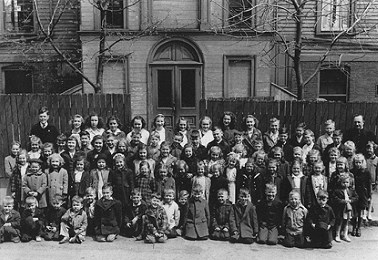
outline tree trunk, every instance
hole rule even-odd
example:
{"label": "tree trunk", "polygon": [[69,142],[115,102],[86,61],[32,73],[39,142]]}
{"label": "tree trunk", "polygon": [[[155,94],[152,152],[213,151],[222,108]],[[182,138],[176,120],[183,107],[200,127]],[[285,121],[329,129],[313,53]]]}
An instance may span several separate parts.
{"label": "tree trunk", "polygon": [[106,9],[100,8],[99,8],[101,20],[100,38],[99,45],[99,51],[97,68],[96,87],[95,92],[98,93],[102,93],[103,87],[103,83],[104,63],[104,55],[106,36],[106,31],[105,33],[106,25],[106,18],[107,14]]}
{"label": "tree trunk", "polygon": [[296,78],[297,92],[297,96],[298,100],[302,100],[304,97],[304,84],[302,72],[301,56],[302,46],[302,28],[303,30],[302,9],[303,7],[300,6],[296,8],[296,12],[294,16],[295,21],[296,25],[295,37],[294,56],[294,69]]}

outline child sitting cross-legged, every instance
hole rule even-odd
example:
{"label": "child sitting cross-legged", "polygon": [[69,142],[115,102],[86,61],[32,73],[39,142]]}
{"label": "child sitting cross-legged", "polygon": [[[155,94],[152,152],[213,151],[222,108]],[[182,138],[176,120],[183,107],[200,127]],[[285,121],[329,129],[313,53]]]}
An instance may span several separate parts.
{"label": "child sitting cross-legged", "polygon": [[21,242],[20,241],[20,219],[21,219],[20,215],[17,211],[13,209],[14,205],[14,200],[11,196],[7,196],[3,199],[3,203],[2,208],[0,211],[0,243],[4,242],[5,241],[11,241],[15,243]]}
{"label": "child sitting cross-legged", "polygon": [[126,237],[137,237],[141,235],[142,229],[142,217],[145,213],[147,208],[147,204],[142,199],[142,195],[140,190],[138,189],[134,189],[131,196],[132,204],[126,208],[126,216],[124,216],[124,224],[125,222],[124,232]]}
{"label": "child sitting cross-legged", "polygon": [[113,199],[112,195],[113,191],[112,186],[105,184],[102,188],[103,197],[96,202],[95,209],[94,223],[95,229],[96,240],[99,242],[113,242],[116,238],[120,231],[122,220],[122,205],[120,201]]}
{"label": "child sitting cross-legged", "polygon": [[235,217],[236,229],[230,239],[230,243],[235,243],[252,244],[257,235],[258,231],[258,225],[257,216],[256,212],[255,207],[250,201],[251,199],[249,190],[242,188],[239,192],[238,202],[234,205],[234,211]]}
{"label": "child sitting cross-legged", "polygon": [[160,205],[160,194],[154,193],[151,196],[151,202],[148,207],[143,218],[143,224],[142,237],[145,243],[163,243],[168,239],[165,233],[167,228],[168,223],[167,216],[165,209]]}
{"label": "child sitting cross-legged", "polygon": [[180,218],[180,213],[178,204],[174,201],[175,196],[175,192],[174,189],[169,189],[169,188],[164,191],[164,199],[163,208],[165,209],[167,216],[168,222],[168,226],[165,232],[168,238],[176,238],[177,236],[176,227],[178,226]]}
{"label": "child sitting cross-legged", "polygon": [[25,202],[26,206],[21,215],[21,242],[28,242],[34,239],[38,242],[42,241],[41,237],[43,229],[44,217],[43,210],[37,207],[38,202],[35,196],[31,196],[26,198]]}
{"label": "child sitting cross-legged", "polygon": [[66,213],[62,217],[60,232],[60,234],[63,238],[58,242],[61,244],[68,242],[73,243],[77,243],[81,244],[85,239],[86,232],[87,226],[87,216],[85,211],[83,208],[83,199],[78,196],[74,196],[71,200],[72,205],[71,209],[68,209]]}
{"label": "child sitting cross-legged", "polygon": [[56,194],[50,199],[51,205],[51,206],[47,209],[46,214],[43,237],[46,241],[55,240],[53,241],[58,241],[59,239],[60,231],[61,219],[64,214],[65,214],[66,210],[66,209],[61,206],[64,202],[62,195]]}
{"label": "child sitting cross-legged", "polygon": [[217,197],[218,202],[215,205],[211,212],[211,227],[212,231],[210,237],[214,240],[229,240],[231,235],[236,229],[234,213],[233,208],[231,203],[228,199],[228,191],[225,189],[219,189]]}

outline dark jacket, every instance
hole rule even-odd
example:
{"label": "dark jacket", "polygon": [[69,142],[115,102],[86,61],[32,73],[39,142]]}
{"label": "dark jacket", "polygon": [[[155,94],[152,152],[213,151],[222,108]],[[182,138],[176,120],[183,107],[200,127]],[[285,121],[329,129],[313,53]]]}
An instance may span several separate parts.
{"label": "dark jacket", "polygon": [[211,147],[216,146],[220,147],[221,150],[223,154],[223,158],[226,159],[227,155],[231,150],[231,148],[230,146],[225,139],[222,139],[219,143],[215,140],[211,141],[207,146],[207,152],[208,154],[211,148]]}
{"label": "dark jacket", "polygon": [[[342,219],[344,210],[347,206],[347,202],[345,201],[344,190],[340,189],[337,189],[332,193],[331,198],[331,203],[336,219]],[[347,189],[348,196],[351,201],[352,211],[352,213],[355,217],[356,211],[356,202],[358,201],[358,197],[357,193],[353,190],[349,189]]]}
{"label": "dark jacket", "polygon": [[107,200],[101,199],[96,202],[94,219],[95,233],[96,235],[100,235],[119,234],[122,221],[122,206],[120,201],[116,200]]}
{"label": "dark jacket", "polygon": [[357,208],[360,210],[366,209],[369,205],[369,201],[371,198],[372,191],[371,188],[371,179],[370,172],[366,169],[357,169],[355,168],[350,171],[354,174],[355,182],[355,190],[358,196]]}
{"label": "dark jacket", "polygon": [[231,235],[233,231],[237,231],[236,230],[235,216],[233,211],[233,207],[230,201],[227,200],[224,204],[220,204],[218,203],[212,211],[211,214],[211,229],[213,230],[217,227],[221,229],[226,228],[228,229]]}
{"label": "dark jacket", "polygon": [[52,208],[54,207],[49,207],[46,212],[45,219],[45,226],[49,226],[56,227],[60,228],[61,219],[64,214],[65,214],[66,211],[67,210],[62,207],[61,207],[58,209]]}
{"label": "dark jacket", "polygon": [[206,200],[202,198],[197,201],[193,199],[195,198],[190,198],[188,205],[188,211],[186,216],[185,225],[185,236],[189,238],[195,239],[205,237],[209,235],[209,231],[208,230],[210,222],[210,214],[207,202]]}
{"label": "dark jacket", "polygon": [[[283,180],[281,192],[282,196],[281,197],[284,204],[287,204],[289,200],[289,193],[293,190],[294,184],[294,179],[292,175],[287,175]],[[308,179],[307,176],[302,176],[300,179],[300,190],[301,202],[304,206],[305,204],[305,198],[306,194],[307,186]]]}
{"label": "dark jacket", "polygon": [[264,186],[269,183],[276,185],[277,189],[277,193],[276,197],[280,200],[282,201],[282,190],[283,176],[282,176],[278,174],[277,173],[275,177],[272,177],[269,173],[265,173],[263,176],[262,181],[263,184],[262,187],[266,187]]}
{"label": "dark jacket", "polygon": [[275,227],[279,228],[282,222],[283,209],[283,205],[282,202],[276,199],[274,199],[270,206],[267,201],[264,199],[257,204],[256,210],[257,208],[257,213],[259,225],[260,227],[264,227],[271,228]]}
{"label": "dark jacket", "polygon": [[329,205],[324,205],[326,206],[322,207],[319,205],[315,205],[309,209],[309,212],[307,216],[308,222],[311,226],[312,224],[319,225],[320,223],[324,223],[328,225],[333,226],[335,225],[335,216],[333,210]]}
{"label": "dark jacket", "polygon": [[241,238],[253,238],[258,232],[258,223],[257,214],[255,208],[255,207],[251,202],[247,202],[249,203],[244,207],[238,203],[234,204],[234,211],[236,227],[239,234]]}
{"label": "dark jacket", "polygon": [[6,221],[5,218],[5,212],[2,210],[0,210],[0,227],[4,227],[2,226],[6,223],[10,223],[12,228],[15,229],[20,235],[21,218],[20,213],[15,210],[11,210],[10,215]]}
{"label": "dark jacket", "polygon": [[358,129],[352,128],[347,131],[344,136],[343,143],[349,140],[353,141],[355,143],[356,147],[356,152],[359,153],[364,153],[366,148],[366,144],[370,141],[377,143],[376,137],[374,133],[370,131],[363,129],[360,132]]}
{"label": "dark jacket", "polygon": [[142,217],[145,213],[147,209],[147,204],[142,200],[140,205],[135,206],[133,205],[128,206],[126,209],[126,213],[124,216],[124,223],[129,223],[136,217],[138,217],[141,221],[142,219]]}
{"label": "dark jacket", "polygon": [[131,192],[134,188],[134,177],[133,173],[130,169],[126,168],[121,169],[111,170],[109,174],[108,181],[112,185],[113,189],[113,195],[114,199],[119,200],[122,204],[123,210],[131,204],[130,197],[131,199]]}
{"label": "dark jacket", "polygon": [[212,209],[212,207],[216,205],[217,201],[217,194],[220,189],[223,189],[228,190],[228,180],[222,175],[221,175],[218,177],[212,176],[210,180],[211,180],[210,190],[209,199],[209,205],[211,211]]}
{"label": "dark jacket", "polygon": [[[305,201],[303,202],[302,200],[303,206],[304,204],[307,208],[311,208],[313,206],[318,204],[317,199],[317,194],[315,194],[314,187],[314,182],[313,175],[307,177],[306,188],[305,193],[306,191],[305,197]],[[323,190],[327,191],[328,187],[328,179],[326,176],[322,175],[324,186]]]}
{"label": "dark jacket", "polygon": [[52,125],[48,124],[44,129],[42,128],[40,123],[38,123],[32,126],[30,134],[39,137],[43,143],[49,142],[55,144],[56,142],[57,137],[59,134],[59,133],[56,127]]}

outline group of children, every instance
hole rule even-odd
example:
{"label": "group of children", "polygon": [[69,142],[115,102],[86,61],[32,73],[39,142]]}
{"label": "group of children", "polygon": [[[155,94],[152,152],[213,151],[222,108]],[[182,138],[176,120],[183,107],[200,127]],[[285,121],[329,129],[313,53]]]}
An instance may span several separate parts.
{"label": "group of children", "polygon": [[[15,141],[11,148],[11,154],[5,158],[5,172],[10,178],[10,196],[4,198],[0,214],[0,241],[26,242],[32,240],[53,240],[62,243],[82,243],[88,235],[100,242],[113,242],[119,234],[149,243],[161,243],[178,236],[191,240],[225,240],[235,243],[250,244],[254,242],[275,245],[280,242],[286,246],[331,248],[333,240],[350,242],[349,233],[357,237],[361,236],[361,225],[364,220],[371,218],[371,194],[376,182],[376,167],[378,160],[374,153],[375,145],[372,141],[367,144],[365,156],[356,152],[354,143],[348,140],[343,144],[342,132],[335,129],[335,122],[327,120],[325,127],[326,133],[315,142],[314,133],[302,123],[297,126],[295,135],[290,140],[287,130],[281,127],[278,119],[270,118],[270,127],[264,134],[257,128],[258,120],[252,115],[246,115],[243,124],[243,131],[235,130],[235,115],[230,112],[225,112],[218,125],[213,128],[211,119],[205,116],[199,121],[200,129],[190,130],[189,122],[184,118],[179,118],[174,133],[165,127],[165,116],[160,114],[154,118],[151,133],[145,129],[146,123],[143,117],[137,116],[132,119],[130,132],[126,135],[118,118],[114,115],[108,118],[105,131],[102,119],[94,113],[85,120],[77,114],[71,120],[72,130],[60,136],[48,122],[48,110],[44,107],[40,112],[38,130],[43,136],[32,135],[30,139],[30,150],[26,151]],[[42,139],[55,141],[42,143]]]}

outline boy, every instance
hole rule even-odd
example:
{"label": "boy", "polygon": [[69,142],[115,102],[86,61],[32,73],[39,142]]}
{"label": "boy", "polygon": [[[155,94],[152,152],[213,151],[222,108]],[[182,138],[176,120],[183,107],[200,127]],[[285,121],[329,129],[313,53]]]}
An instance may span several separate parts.
{"label": "boy", "polygon": [[103,197],[96,202],[95,209],[94,224],[95,228],[96,240],[100,242],[113,242],[117,236],[120,232],[120,228],[122,221],[122,206],[120,201],[113,199],[112,195],[113,191],[112,186],[105,184],[102,189]]}
{"label": "boy", "polygon": [[83,209],[83,199],[77,195],[72,198],[71,202],[72,204],[72,208],[68,210],[62,217],[60,232],[60,235],[63,237],[59,244],[62,244],[67,242],[72,243],[77,243],[81,244],[85,239],[86,232],[87,226],[87,217],[86,213]]}
{"label": "boy", "polygon": [[[378,157],[375,155],[374,151],[375,146],[374,142],[369,141],[367,145],[366,146],[366,157],[367,169],[370,173],[371,177],[371,182],[372,186],[371,190],[374,191],[378,182],[378,166],[377,168],[378,162]],[[373,204],[372,200],[374,196],[371,196],[371,198],[369,202],[369,206],[367,212],[367,220],[372,221]]]}
{"label": "boy", "polygon": [[184,137],[182,133],[180,132],[176,132],[174,135],[173,141],[171,145],[171,155],[177,158],[180,158],[183,148],[181,145],[181,144],[183,141]]}
{"label": "boy", "polygon": [[210,215],[207,201],[203,197],[203,187],[199,184],[195,184],[192,190],[192,196],[189,200],[188,205],[188,212],[187,212],[184,226],[185,228],[185,238],[189,240],[207,240],[209,235],[209,230],[208,230],[210,222]]}
{"label": "boy", "polygon": [[218,199],[218,192],[221,188],[222,189],[228,190],[228,181],[226,177],[221,173],[223,173],[223,169],[221,165],[218,163],[214,163],[210,168],[210,172],[213,176],[211,178],[210,192],[209,199],[209,208],[211,212],[213,208],[217,203]]}
{"label": "boy", "polygon": [[257,205],[257,212],[259,224],[258,243],[272,245],[276,245],[278,241],[278,231],[282,221],[282,217],[283,207],[282,203],[276,197],[277,190],[275,185],[271,184],[267,184],[265,190],[265,199],[262,199]]}
{"label": "boy", "polygon": [[52,206],[47,209],[45,221],[45,230],[43,236],[46,242],[47,241],[53,240],[54,241],[58,241],[59,239],[60,231],[61,219],[64,214],[65,214],[66,210],[62,207],[63,201],[63,199],[61,195],[56,194],[53,197],[50,201],[51,201]]}
{"label": "boy", "polygon": [[193,147],[193,151],[194,155],[198,160],[202,160],[206,159],[207,155],[207,151],[206,147],[201,144],[200,141],[200,134],[199,130],[193,130],[190,135],[191,141],[191,143]]}
{"label": "boy", "polygon": [[329,249],[332,247],[332,228],[335,223],[335,216],[333,211],[331,207],[327,204],[328,198],[328,194],[326,191],[320,190],[317,195],[317,199],[318,203],[311,207],[308,214],[308,221],[311,228],[310,236],[313,247]]}
{"label": "boy", "polygon": [[230,240],[231,243],[235,243],[252,244],[257,235],[258,231],[258,225],[257,216],[256,212],[255,207],[250,201],[251,200],[249,190],[242,188],[239,192],[239,197],[237,202],[234,206],[234,212],[235,218],[236,228],[231,237]]}
{"label": "boy", "polygon": [[147,209],[143,218],[143,226],[142,237],[145,243],[163,243],[168,239],[165,233],[168,225],[168,221],[166,212],[160,204],[160,194],[154,193],[151,196],[151,202]]}
{"label": "boy", "polygon": [[[126,215],[124,219],[124,222],[126,225],[124,232],[126,237],[137,237],[141,235],[142,229],[142,217],[145,213],[147,208],[147,205],[142,199],[141,191],[138,189],[134,189],[132,192],[132,205],[126,208]],[[138,240],[141,240],[140,236]]]}
{"label": "boy", "polygon": [[304,240],[303,229],[308,210],[301,204],[300,195],[297,191],[292,191],[289,195],[289,203],[284,209],[283,216],[282,227],[285,231],[285,237],[283,245],[287,247],[297,247],[302,248],[304,245]]}
{"label": "boy", "polygon": [[213,134],[214,140],[210,142],[207,146],[207,151],[210,151],[210,148],[214,146],[217,146],[221,148],[223,155],[224,159],[226,159],[228,154],[231,150],[230,146],[229,145],[225,139],[223,137],[223,131],[218,127],[214,127]]}
{"label": "boy", "polygon": [[85,156],[87,156],[88,152],[91,151],[92,148],[90,142],[90,134],[86,131],[84,130],[80,132],[80,142],[81,144],[80,151],[84,152]]}
{"label": "boy", "polygon": [[179,222],[176,228],[176,231],[179,236],[181,236],[183,235],[185,220],[187,215],[188,209],[188,201],[189,193],[185,190],[181,190],[179,193],[178,200],[178,204],[180,213],[180,217]]}
{"label": "boy", "polygon": [[168,221],[168,226],[165,232],[167,236],[167,238],[176,238],[177,236],[176,227],[178,226],[180,218],[180,213],[178,204],[174,201],[175,195],[175,191],[172,189],[168,189],[164,190],[164,200],[163,207],[166,212],[167,217]]}
{"label": "boy", "polygon": [[26,207],[21,216],[21,242],[28,242],[34,239],[38,242],[42,241],[41,237],[43,228],[44,218],[43,210],[36,207],[38,202],[36,198],[32,196],[29,197],[27,197],[25,201]]}
{"label": "boy", "polygon": [[233,209],[231,202],[227,199],[228,197],[228,191],[225,189],[220,189],[217,196],[218,202],[215,206],[211,213],[211,226],[212,232],[210,236],[212,240],[229,240],[231,235],[236,229],[235,219]]}
{"label": "boy", "polygon": [[94,235],[94,214],[96,202],[96,191],[94,188],[90,187],[88,187],[85,192],[86,192],[86,194],[83,200],[83,208],[86,213],[87,217],[87,230],[86,234],[92,236]]}
{"label": "boy", "polygon": [[1,210],[0,211],[0,243],[1,243],[5,241],[11,241],[15,243],[19,243],[20,241],[20,236],[19,238],[20,230],[20,219],[21,219],[20,215],[17,211],[13,209],[14,205],[14,200],[11,196],[6,196],[3,200],[3,206]]}
{"label": "boy", "polygon": [[44,106],[40,108],[38,112],[39,116],[39,123],[36,124],[32,126],[31,130],[30,135],[34,135],[40,138],[43,144],[44,143],[48,142],[52,143],[56,143],[56,139],[59,134],[59,133],[56,127],[48,124],[49,117],[49,113],[48,108]]}

